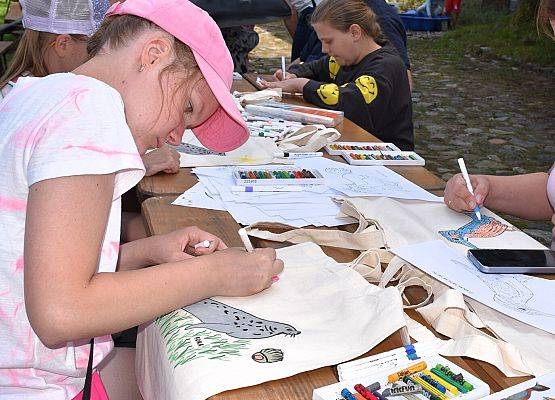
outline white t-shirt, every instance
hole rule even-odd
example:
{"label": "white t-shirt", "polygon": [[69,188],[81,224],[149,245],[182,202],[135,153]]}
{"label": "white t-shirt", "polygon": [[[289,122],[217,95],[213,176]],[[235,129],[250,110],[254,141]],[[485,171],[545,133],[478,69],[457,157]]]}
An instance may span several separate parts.
{"label": "white t-shirt", "polygon": [[[13,399],[33,399],[64,400],[71,399],[83,388],[90,346],[86,340],[78,343],[69,343],[57,349],[49,349],[42,344],[30,326],[25,309],[23,280],[25,264],[23,259],[26,207],[30,185],[40,181],[58,177],[91,174],[116,173],[113,200],[98,265],[98,271],[107,272],[115,271],[119,248],[121,209],[121,195],[135,185],[144,176],[144,166],[125,119],[123,103],[119,93],[111,87],[95,79],[68,73],[51,75],[44,78],[20,78],[8,97],[0,103],[0,345],[0,398],[4,400]],[[111,350],[113,346],[110,335],[95,339],[94,365],[98,364]]]}
{"label": "white t-shirt", "polygon": [[[547,190],[548,198],[552,206],[555,210],[555,163],[551,169],[549,173],[548,181],[547,186]],[[551,249],[555,251],[555,214],[554,214],[551,221],[554,226],[552,229],[552,240]]]}

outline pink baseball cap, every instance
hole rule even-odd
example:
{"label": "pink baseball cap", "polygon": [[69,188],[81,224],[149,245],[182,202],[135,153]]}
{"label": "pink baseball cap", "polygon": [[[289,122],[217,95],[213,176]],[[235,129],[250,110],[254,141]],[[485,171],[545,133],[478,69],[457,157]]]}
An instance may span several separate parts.
{"label": "pink baseball cap", "polygon": [[220,105],[216,112],[200,125],[192,129],[195,135],[204,146],[212,150],[223,152],[229,151],[237,148],[247,141],[249,134],[246,124],[230,93],[233,73],[233,62],[226,46],[220,30],[216,23],[206,12],[187,0],[128,0],[113,4],[107,12],[106,16],[130,14],[141,17],[154,23],[191,48],[197,63],[210,88]]}

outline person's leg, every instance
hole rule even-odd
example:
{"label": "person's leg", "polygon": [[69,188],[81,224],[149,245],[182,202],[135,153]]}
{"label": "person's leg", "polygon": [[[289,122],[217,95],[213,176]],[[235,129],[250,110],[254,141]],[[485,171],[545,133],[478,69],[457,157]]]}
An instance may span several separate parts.
{"label": "person's leg", "polygon": [[121,242],[126,243],[135,240],[147,237],[148,235],[145,227],[143,218],[140,213],[130,212],[122,212],[121,233]]}
{"label": "person's leg", "polygon": [[99,366],[98,370],[107,392],[110,400],[143,400],[138,387],[135,375],[135,348],[115,348],[110,354]]}

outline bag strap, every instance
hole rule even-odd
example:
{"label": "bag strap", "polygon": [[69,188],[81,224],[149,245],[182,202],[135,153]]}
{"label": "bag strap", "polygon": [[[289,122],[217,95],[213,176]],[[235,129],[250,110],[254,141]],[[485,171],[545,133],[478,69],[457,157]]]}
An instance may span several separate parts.
{"label": "bag strap", "polygon": [[93,365],[94,343],[94,338],[92,338],[90,342],[90,349],[87,369],[85,382],[83,390],[83,393],[82,400],[90,400],[91,396],[91,389],[92,377]]}

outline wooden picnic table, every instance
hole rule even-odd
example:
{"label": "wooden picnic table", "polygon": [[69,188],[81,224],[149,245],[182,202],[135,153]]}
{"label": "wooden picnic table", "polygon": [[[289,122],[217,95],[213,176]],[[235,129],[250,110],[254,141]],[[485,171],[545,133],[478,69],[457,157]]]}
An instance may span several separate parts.
{"label": "wooden picnic table", "polygon": [[13,22],[21,19],[23,15],[22,14],[22,9],[20,3],[16,1],[11,1],[8,7],[8,10],[4,18],[5,23],[12,22]]}
{"label": "wooden picnic table", "polygon": [[[228,212],[186,207],[174,206],[170,204],[177,196],[197,182],[196,176],[192,175],[189,168],[183,168],[179,174],[173,175],[160,174],[142,179],[138,190],[147,198],[142,204],[142,211],[149,234],[163,234],[182,227],[194,225],[220,237],[230,246],[243,246],[237,234],[240,226]],[[247,399],[272,400],[276,399],[291,400],[312,399],[312,389],[338,382],[335,366],[330,366],[301,373],[294,376],[221,393],[212,397],[213,400],[232,400]],[[495,367],[480,361],[458,357],[447,357],[452,361],[487,383],[494,393],[528,378],[507,378]],[[394,167],[393,169],[415,183],[437,194],[441,194],[445,183],[423,167]],[[369,141],[378,139],[346,119],[337,129],[343,134],[341,140],[356,141]],[[360,253],[352,250],[322,246],[323,251],[340,263],[352,260]],[[387,338],[365,355],[373,355],[402,346],[400,335],[396,333]],[[280,248],[289,244],[266,241],[253,238],[254,246]],[[433,330],[414,309],[406,311],[415,320]],[[416,289],[409,293],[412,302],[424,297],[423,291]],[[336,229],[352,230],[354,225],[346,225]]]}

